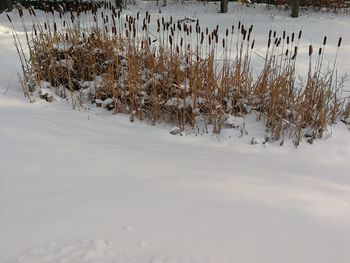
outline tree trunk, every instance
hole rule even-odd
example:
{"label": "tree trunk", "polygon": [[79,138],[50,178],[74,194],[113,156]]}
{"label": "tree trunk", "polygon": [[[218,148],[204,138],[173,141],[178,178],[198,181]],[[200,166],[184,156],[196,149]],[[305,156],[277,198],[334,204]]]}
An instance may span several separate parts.
{"label": "tree trunk", "polygon": [[11,0],[0,0],[0,12],[7,10],[8,11],[12,11],[12,7],[13,1]]}
{"label": "tree trunk", "polygon": [[228,11],[228,0],[220,0],[220,12],[223,13],[227,13]]}
{"label": "tree trunk", "polygon": [[298,17],[299,14],[300,0],[292,0],[292,12],[291,16],[294,17]]}

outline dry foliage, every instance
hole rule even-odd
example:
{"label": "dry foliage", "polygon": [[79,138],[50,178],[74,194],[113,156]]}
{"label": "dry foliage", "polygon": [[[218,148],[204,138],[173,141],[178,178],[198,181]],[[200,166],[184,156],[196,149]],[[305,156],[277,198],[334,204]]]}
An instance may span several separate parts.
{"label": "dry foliage", "polygon": [[[151,16],[148,12],[142,18],[138,13],[135,17],[124,15],[107,5],[101,13],[94,9],[85,12],[84,19],[80,13],[68,13],[60,6],[59,15],[60,19],[50,23],[49,18],[44,24],[40,24],[33,8],[28,9],[33,22],[32,31],[26,32],[29,57],[25,56],[17,35],[14,35],[24,74],[23,85],[25,92],[28,96],[42,87],[43,83],[55,90],[56,94],[62,97],[70,96],[74,105],[81,104],[88,100],[117,113],[128,113],[132,122],[135,118],[151,121],[151,123],[164,122],[176,124],[183,130],[187,127],[198,128],[197,124],[212,125],[214,132],[219,133],[229,116],[243,116],[252,112],[257,113],[257,119],[263,119],[266,123],[271,139],[283,142],[285,137],[292,137],[297,146],[304,136],[310,143],[316,138],[321,138],[328,126],[334,123],[343,115],[349,115],[349,105],[345,108],[345,100],[341,99],[339,82],[335,78],[335,59],[333,68],[324,73],[322,66],[327,37],[315,55],[311,45],[309,51],[310,62],[307,82],[302,87],[296,88],[295,62],[298,55],[298,47],[302,33],[287,35],[285,31],[280,37],[276,32],[269,31],[265,57],[265,64],[256,81],[252,76],[251,59],[255,42],[252,37],[253,26],[247,27],[239,22],[238,26],[226,29],[220,37],[218,25],[212,30],[201,27],[199,21],[178,20],[162,18],[157,20],[157,33],[150,33]],[[316,65],[311,64],[312,56],[317,56]],[[23,10],[19,7],[20,16],[23,20]],[[339,38],[338,49],[342,44]]]}

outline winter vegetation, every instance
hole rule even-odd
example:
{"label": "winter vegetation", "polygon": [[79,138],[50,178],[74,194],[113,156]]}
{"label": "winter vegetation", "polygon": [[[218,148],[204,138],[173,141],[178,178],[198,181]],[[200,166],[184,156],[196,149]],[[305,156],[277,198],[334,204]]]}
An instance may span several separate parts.
{"label": "winter vegetation", "polygon": [[[23,23],[29,55],[24,53],[22,45],[15,34],[14,40],[22,65],[23,76],[22,83],[25,95],[34,101],[35,95],[52,102],[52,96],[45,90],[52,89],[56,95],[65,98],[69,95],[73,107],[82,107],[88,101],[117,113],[128,113],[132,122],[136,118],[147,121],[153,124],[163,122],[172,124],[178,127],[178,133],[191,129],[196,133],[220,132],[224,128],[232,128],[231,119],[254,113],[257,120],[264,120],[267,129],[266,140],[277,141],[283,146],[285,138],[292,139],[296,146],[304,138],[311,143],[327,134],[328,127],[340,120],[349,124],[350,103],[348,97],[344,97],[343,90],[345,76],[336,75],[336,65],[338,53],[342,43],[342,36],[338,40],[332,67],[324,67],[323,59],[327,44],[327,35],[318,48],[309,45],[308,51],[309,63],[306,81],[299,86],[295,62],[298,58],[299,43],[302,37],[302,31],[286,33],[269,30],[266,40],[266,46],[263,54],[264,64],[261,69],[255,69],[251,64],[255,42],[253,38],[253,25],[245,25],[240,21],[235,25],[221,29],[217,24],[210,28],[201,26],[199,19],[194,20],[190,19],[174,20],[172,16],[168,18],[162,17],[153,20],[149,13],[124,16],[109,3],[105,3],[101,12],[98,13],[98,5],[80,6],[76,13],[68,12],[65,5],[58,5],[58,19],[48,19],[43,23],[38,22],[34,8],[29,7],[29,16],[33,23],[28,31]],[[55,13],[54,9],[47,6],[44,11],[48,16]],[[24,16],[22,6],[17,6],[20,19]],[[258,73],[255,79],[252,74],[253,70]],[[152,33],[153,24],[156,29]]]}
{"label": "winter vegetation", "polygon": [[348,263],[350,256],[350,96],[350,46],[349,42],[350,18],[346,1],[285,1],[279,0],[227,2],[223,11],[220,1],[21,1],[0,1],[0,64],[0,263],[217,263],[296,263]]}

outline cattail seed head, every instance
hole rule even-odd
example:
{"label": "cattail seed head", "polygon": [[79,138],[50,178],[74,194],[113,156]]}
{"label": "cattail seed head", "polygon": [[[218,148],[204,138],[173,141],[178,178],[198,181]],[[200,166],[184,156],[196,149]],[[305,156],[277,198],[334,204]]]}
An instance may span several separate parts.
{"label": "cattail seed head", "polygon": [[298,39],[300,40],[302,35],[302,30],[299,31]]}
{"label": "cattail seed head", "polygon": [[342,41],[342,37],[340,37],[338,41],[338,49],[341,45]]}
{"label": "cattail seed head", "polygon": [[311,56],[313,52],[313,46],[311,45],[309,45],[309,56]]}
{"label": "cattail seed head", "polygon": [[323,40],[323,45],[326,45],[327,41],[327,36],[325,36]]}
{"label": "cattail seed head", "polygon": [[322,52],[322,48],[320,46],[318,54],[320,56]]}

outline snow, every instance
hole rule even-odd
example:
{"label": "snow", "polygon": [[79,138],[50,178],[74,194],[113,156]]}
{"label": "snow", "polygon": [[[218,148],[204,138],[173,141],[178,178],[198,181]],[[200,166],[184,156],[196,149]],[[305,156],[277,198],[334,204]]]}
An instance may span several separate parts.
{"label": "snow", "polygon": [[[244,125],[249,134],[242,134],[238,129],[224,129],[220,135],[211,134],[179,136],[170,134],[171,128],[164,125],[153,126],[137,121],[131,123],[126,115],[113,115],[104,109],[88,105],[77,111],[64,99],[55,100],[51,103],[41,100],[31,103],[23,97],[17,77],[20,68],[6,16],[1,13],[0,21],[0,263],[105,263],[109,262],[150,263],[224,263],[287,262],[348,263],[350,256],[350,143],[349,128],[341,123],[332,127],[330,138],[318,141],[311,145],[303,143],[297,149],[287,142],[283,147],[263,141],[264,127],[251,114],[244,119],[229,117],[229,124]],[[330,41],[337,42],[338,34],[343,34],[344,42],[339,59],[340,71],[350,72],[348,29],[350,25],[350,17],[346,15],[303,13],[299,19],[291,20],[283,11],[263,9],[259,7],[247,9],[237,5],[230,5],[230,14],[216,15],[217,4],[211,3],[199,6],[191,4],[162,7],[162,14],[172,14],[179,17],[200,17],[205,24],[219,23],[222,28],[240,19],[255,25],[255,37],[262,47],[269,27],[298,31],[302,26],[306,38],[302,44],[307,47],[310,41],[320,42],[326,32]],[[132,13],[149,8],[155,17],[160,10],[151,3],[140,3],[138,7],[131,7],[125,12]],[[329,45],[326,52],[331,54],[336,51]],[[252,137],[258,144],[251,145]]]}

